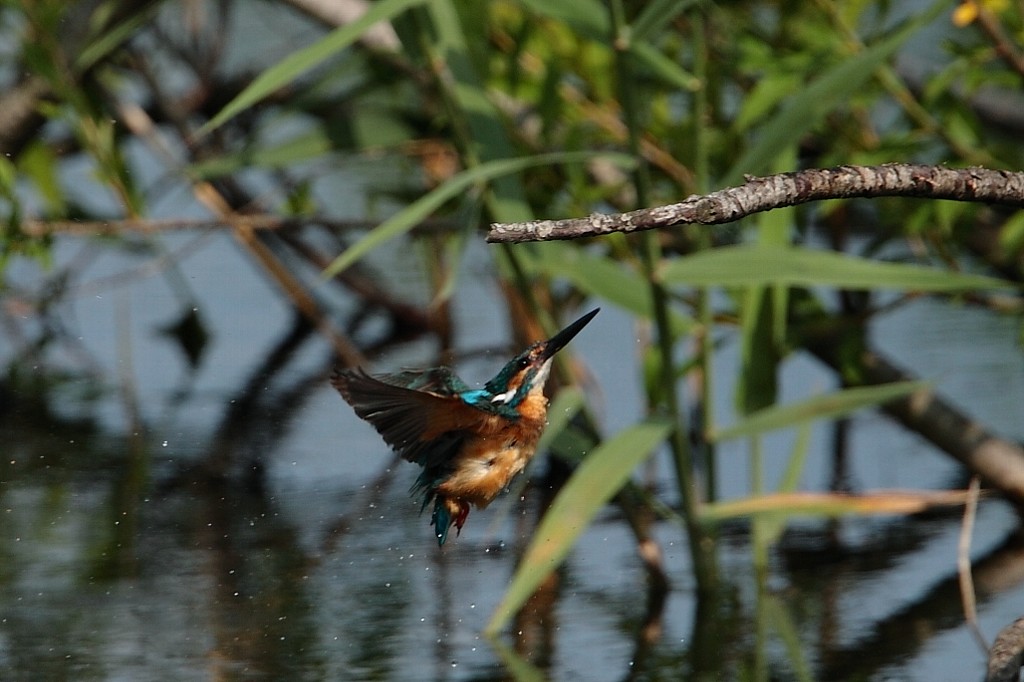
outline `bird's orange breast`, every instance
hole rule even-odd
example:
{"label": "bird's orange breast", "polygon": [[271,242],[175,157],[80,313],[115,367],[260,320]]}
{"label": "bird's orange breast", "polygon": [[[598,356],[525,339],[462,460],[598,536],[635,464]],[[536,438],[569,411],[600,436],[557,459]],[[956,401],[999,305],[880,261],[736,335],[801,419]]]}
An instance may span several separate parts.
{"label": "bird's orange breast", "polygon": [[519,406],[520,419],[511,421],[495,416],[490,416],[483,428],[473,429],[476,436],[468,440],[452,462],[453,473],[437,487],[437,492],[443,495],[463,499],[481,508],[486,507],[524,468],[535,453],[538,440],[545,424],[547,401],[542,394],[528,396]]}

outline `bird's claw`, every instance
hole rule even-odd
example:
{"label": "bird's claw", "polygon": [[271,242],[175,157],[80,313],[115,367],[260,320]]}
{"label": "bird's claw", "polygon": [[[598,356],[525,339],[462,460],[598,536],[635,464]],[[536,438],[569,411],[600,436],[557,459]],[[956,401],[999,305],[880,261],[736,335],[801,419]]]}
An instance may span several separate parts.
{"label": "bird's claw", "polygon": [[455,518],[454,523],[457,529],[457,537],[458,537],[470,511],[470,506],[468,502],[460,501],[459,504],[459,512]]}

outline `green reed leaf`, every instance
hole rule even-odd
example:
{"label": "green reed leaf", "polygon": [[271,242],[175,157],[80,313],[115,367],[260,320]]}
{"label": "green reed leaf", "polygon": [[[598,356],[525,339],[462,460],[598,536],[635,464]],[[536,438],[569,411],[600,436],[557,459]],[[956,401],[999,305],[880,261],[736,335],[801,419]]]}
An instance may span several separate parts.
{"label": "green reed leaf", "polygon": [[796,426],[818,419],[840,417],[864,408],[873,407],[930,387],[930,381],[905,381],[877,386],[854,387],[788,404],[769,407],[753,413],[729,427],[717,429],[707,435],[710,441],[718,442],[734,438],[751,436],[774,430]]}
{"label": "green reed leaf", "polygon": [[197,131],[196,137],[205,135],[278,89],[291,83],[300,76],[353,44],[368,28],[381,21],[388,21],[413,6],[423,4],[427,0],[381,0],[370,5],[370,9],[360,18],[333,31],[317,42],[288,56],[256,77],[250,84],[209,121]]}
{"label": "green reed leaf", "polygon": [[940,1],[908,23],[899,31],[828,69],[789,99],[787,103],[770,119],[758,128],[758,139],[735,162],[723,180],[723,185],[735,185],[741,182],[744,174],[757,174],[767,172],[775,158],[789,147],[795,146],[799,140],[837,106],[848,100],[850,94],[863,85],[885,61],[895,54],[911,36],[937,16],[949,3]]}
{"label": "green reed leaf", "polygon": [[530,167],[566,163],[581,163],[598,156],[605,156],[624,164],[633,162],[628,156],[598,152],[558,152],[528,157],[505,159],[486,162],[457,174],[380,224],[343,252],[323,271],[322,276],[325,280],[336,275],[382,244],[408,232],[446,202],[457,197],[476,184],[486,182],[502,176],[520,172]]}
{"label": "green reed leaf", "polygon": [[605,504],[625,484],[634,468],[647,457],[668,436],[672,424],[664,420],[651,419],[625,429],[596,448],[580,465],[556,498],[540,523],[508,589],[486,628],[485,632],[494,635],[526,601],[541,583],[564,559],[577,539]]}
{"label": "green reed leaf", "polygon": [[774,285],[797,286],[826,286],[860,290],[888,289],[929,292],[953,292],[986,289],[1006,289],[1015,287],[1011,282],[991,277],[898,263],[880,262],[834,252],[792,247],[743,245],[714,249],[666,262],[659,273],[663,281],[670,284],[685,284],[695,286],[759,286]]}

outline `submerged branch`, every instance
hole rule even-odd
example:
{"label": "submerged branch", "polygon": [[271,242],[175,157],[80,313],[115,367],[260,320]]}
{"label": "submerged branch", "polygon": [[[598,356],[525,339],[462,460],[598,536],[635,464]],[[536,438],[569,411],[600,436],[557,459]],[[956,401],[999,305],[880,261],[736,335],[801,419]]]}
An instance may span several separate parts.
{"label": "submerged branch", "polygon": [[[906,397],[893,400],[883,406],[882,410],[909,430],[916,433],[963,464],[971,472],[979,475],[988,483],[1003,493],[1020,507],[1024,507],[1024,447],[1017,443],[1000,437],[930,390],[923,390]],[[866,385],[878,385],[914,379],[910,374],[897,367],[876,351],[864,350],[860,355],[855,383]],[[824,333],[808,339],[808,350],[839,373],[843,371],[844,361],[841,338],[833,333]]]}
{"label": "submerged branch", "polygon": [[1024,173],[980,168],[953,169],[938,166],[907,164],[887,164],[879,166],[843,166],[827,169],[811,169],[761,177],[748,177],[744,185],[725,189],[706,195],[694,195],[680,203],[617,214],[592,214],[584,218],[492,224],[486,240],[497,243],[558,240],[595,236],[616,232],[626,233],[686,224],[719,224],[732,222],[755,213],[826,199],[863,198],[898,196],[988,203],[1024,208]]}

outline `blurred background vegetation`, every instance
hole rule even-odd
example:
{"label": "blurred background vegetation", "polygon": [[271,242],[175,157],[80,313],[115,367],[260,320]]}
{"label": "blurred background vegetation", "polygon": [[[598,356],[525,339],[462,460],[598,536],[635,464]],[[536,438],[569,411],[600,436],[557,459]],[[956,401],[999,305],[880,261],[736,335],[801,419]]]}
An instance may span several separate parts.
{"label": "blurred background vegetation", "polygon": [[[181,315],[164,329],[195,368],[202,364],[210,330],[203,299],[216,293],[193,289],[174,263],[199,245],[169,246],[167,235],[225,232],[296,311],[292,342],[316,332],[330,343],[332,362],[366,364],[406,340],[429,338],[438,365],[460,361],[452,303],[469,266],[494,278],[518,347],[552,332],[585,301],[621,309],[636,322],[636,354],[619,359],[641,377],[647,417],[609,438],[593,415],[585,389],[558,392],[544,444],[553,454],[548,480],[564,484],[488,627],[497,634],[569,551],[585,524],[613,499],[629,527],[648,577],[649,622],[657,622],[665,590],[679,578],[666,572],[650,527],[668,518],[688,544],[696,591],[710,611],[732,592],[718,574],[716,540],[722,522],[753,517],[752,561],[765,581],[770,549],[792,515],[908,513],[964,498],[885,494],[854,500],[838,434],[831,487],[823,497],[794,497],[808,453],[806,438],[798,436],[782,472],[764,470],[761,436],[878,405],[976,473],[989,473],[953,425],[975,428],[1004,448],[1006,461],[1024,471],[1024,452],[958,411],[955,398],[924,417],[907,412],[911,394],[930,395],[928,386],[888,361],[869,336],[873,318],[930,294],[1019,321],[1024,214],[971,204],[898,199],[839,201],[775,211],[726,226],[685,228],[581,241],[480,248],[488,223],[571,217],[664,204],[742,182],[744,176],[842,164],[905,162],[1020,169],[1024,155],[1024,30],[1019,2],[751,2],[547,0],[214,1],[142,2],[0,2],[0,211],[0,283],[6,339],[0,398],[3,419],[52,416],[89,368],[77,363],[60,312],[83,264],[54,256],[60,239],[88,237],[90,259],[105,249],[151,257],[181,303]],[[252,395],[244,392],[194,476],[259,483],[259,469],[237,455]],[[799,353],[815,357],[835,372],[837,390],[793,404],[778,405],[781,366]],[[749,446],[749,497],[720,502],[718,444],[741,437]],[[426,275],[427,288],[410,295],[376,255],[387,248],[415,253]],[[662,447],[670,453],[672,490],[643,485],[629,475]],[[702,632],[697,616],[692,671],[716,674],[715,628]],[[142,496],[152,483],[144,461],[130,460],[125,496]],[[722,377],[715,350],[733,342],[742,349],[734,375]],[[588,370],[572,359],[559,368],[558,385],[587,384]],[[724,425],[713,392],[724,383],[734,387],[734,412]],[[1024,496],[1014,474],[991,482],[1019,506]],[[290,387],[296,396],[326,375],[313,372]],[[32,266],[43,274],[31,288],[18,273]],[[766,679],[767,663],[756,657],[749,670]],[[273,356],[248,389],[275,371]]]}

